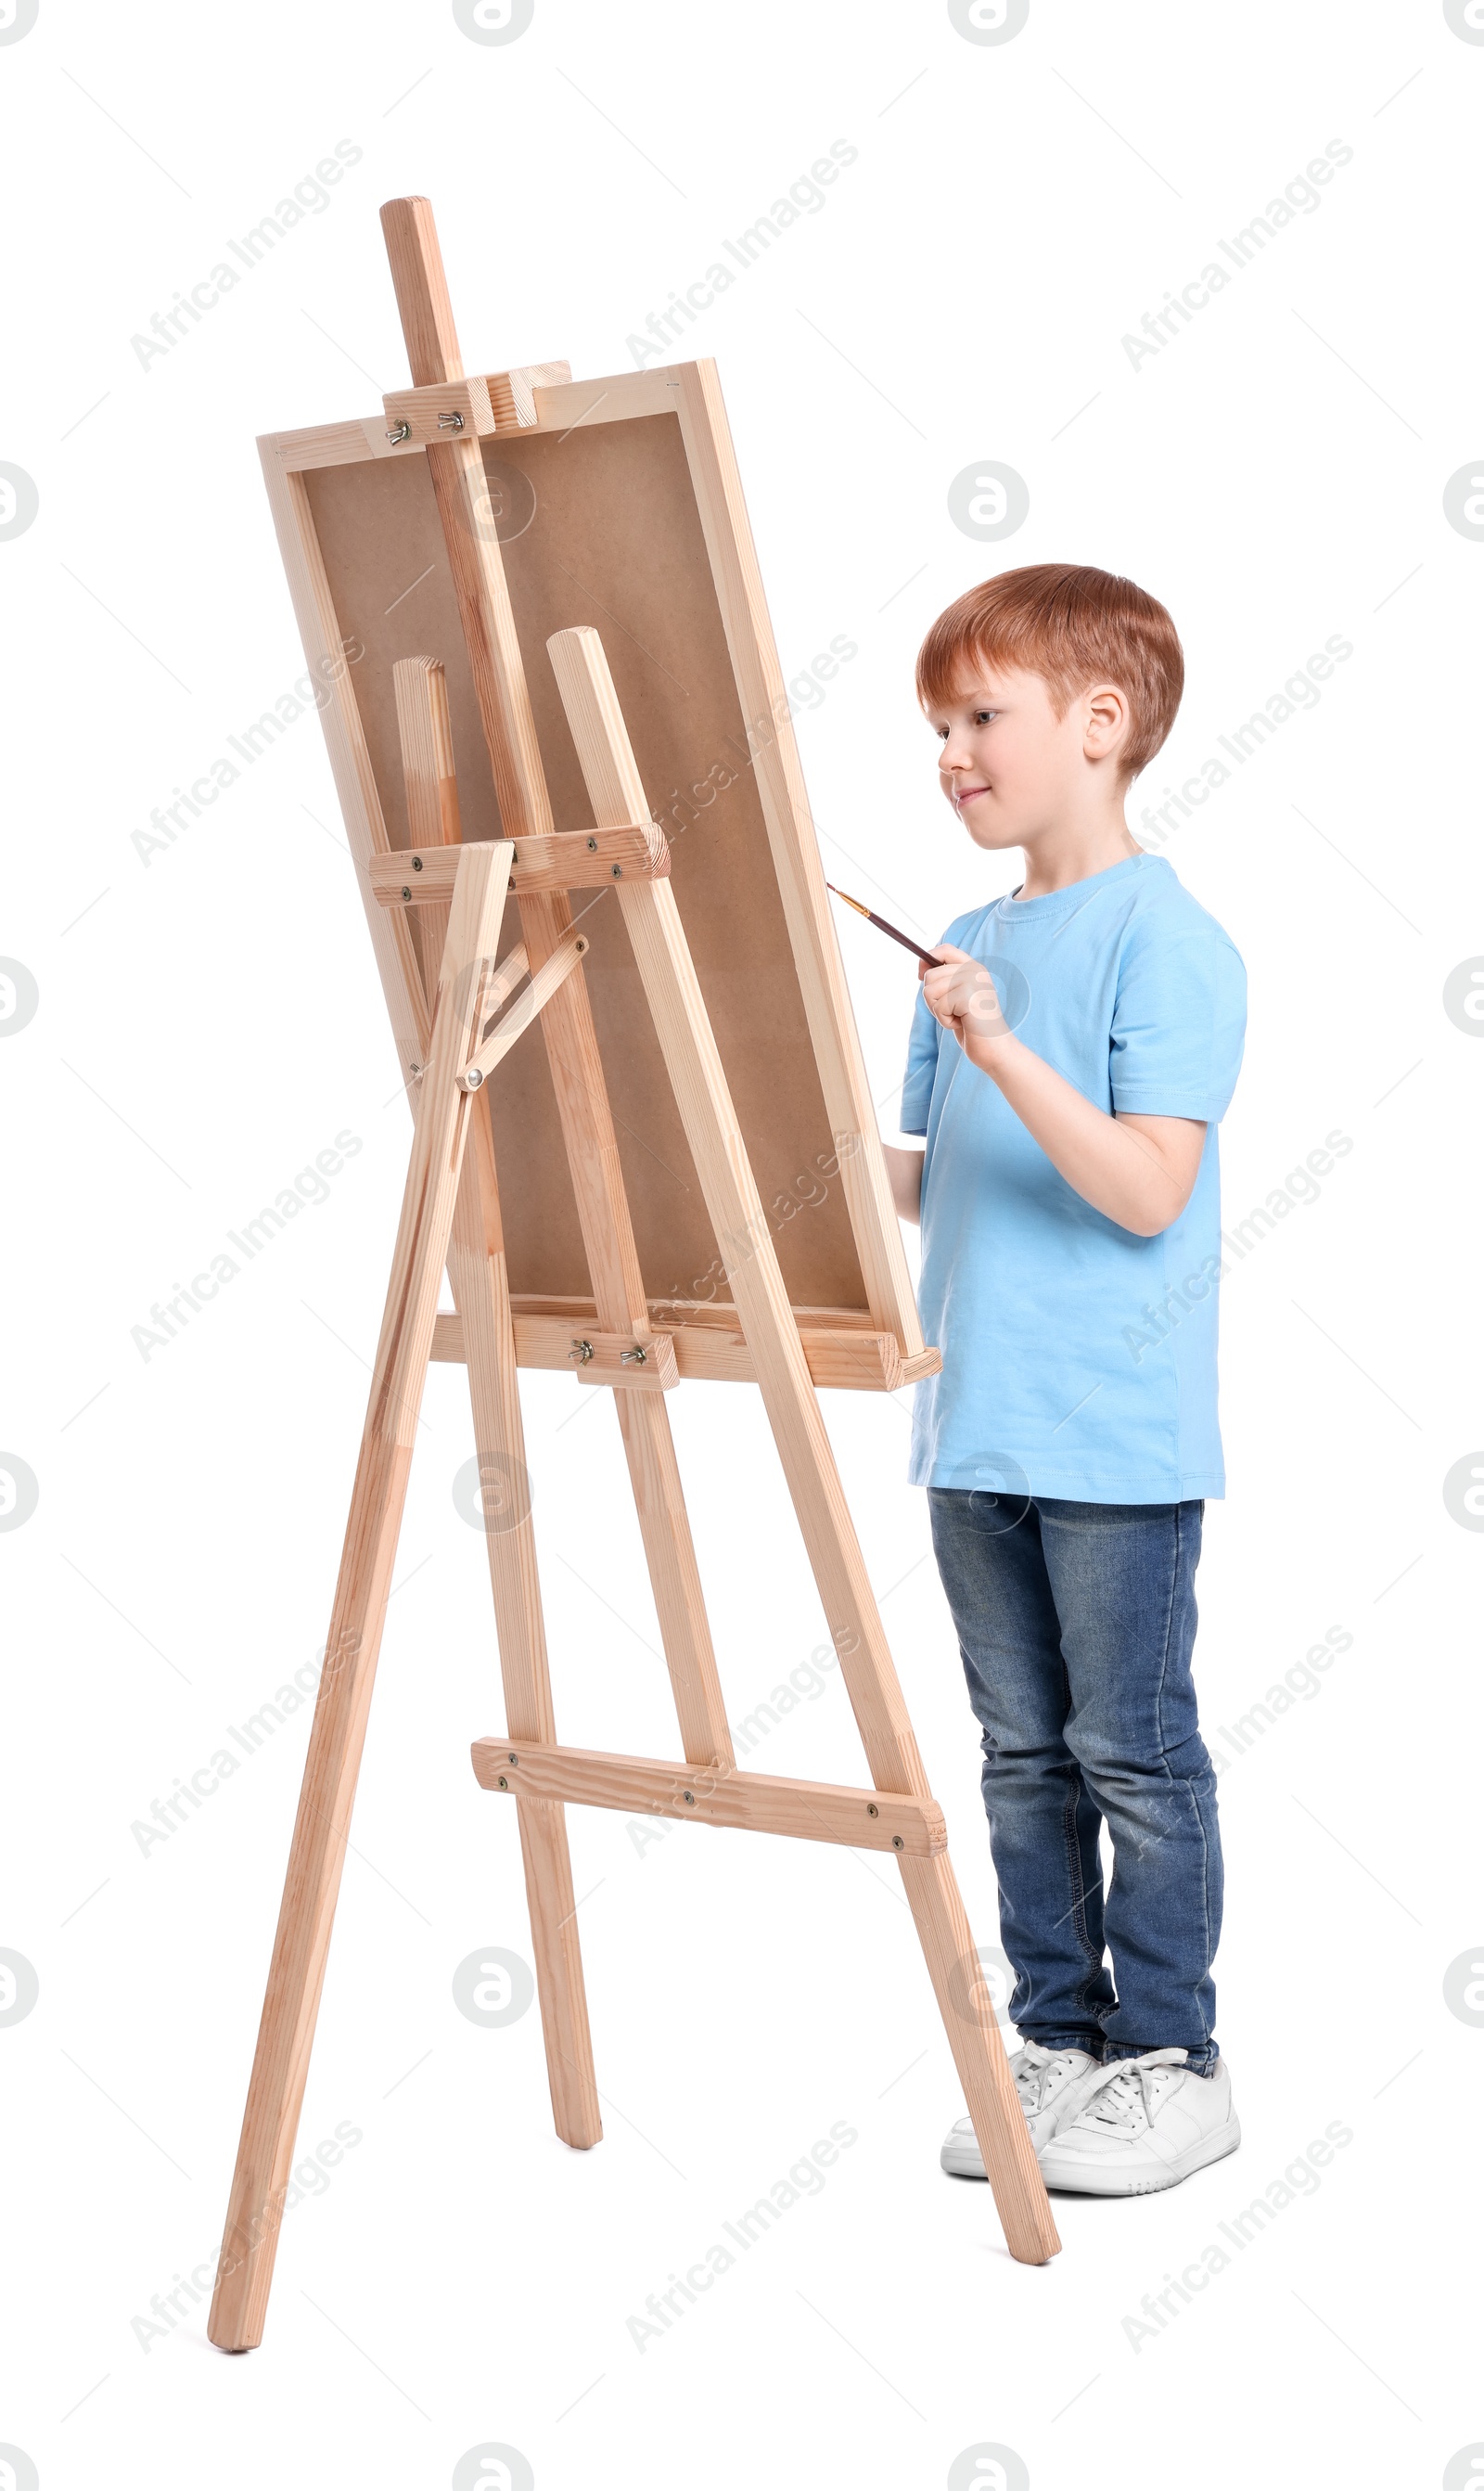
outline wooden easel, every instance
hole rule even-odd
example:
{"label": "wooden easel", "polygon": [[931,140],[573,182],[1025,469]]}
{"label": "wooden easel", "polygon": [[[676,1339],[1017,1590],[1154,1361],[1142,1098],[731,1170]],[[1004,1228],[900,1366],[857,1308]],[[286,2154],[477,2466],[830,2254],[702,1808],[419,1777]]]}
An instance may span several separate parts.
{"label": "wooden easel", "polygon": [[[395,702],[411,846],[373,855],[367,878],[394,944],[403,998],[398,1036],[415,1070],[412,1155],[208,2330],[223,2350],[260,2342],[315,2024],[444,1267],[451,1283],[480,1462],[490,1488],[524,1476],[517,1355],[490,1118],[474,1105],[523,1031],[540,1020],[591,1279],[593,1317],[566,1333],[580,1381],[613,1391],[677,1708],[684,1764],[585,1752],[558,1744],[531,1516],[518,1498],[486,1534],[507,1726],[472,1749],[479,1781],[516,1803],[555,2127],[571,2147],[590,2148],[601,2135],[565,1822],[566,1802],[606,1805],[894,1852],[1012,2255],[1039,2264],[1060,2244],[981,1971],[820,1412],[800,1321],[785,1285],[655,829],[597,632],[563,629],[546,642],[590,801],[591,830],[556,833],[479,442],[496,425],[488,383],[464,379],[432,217],[425,199],[392,201],[382,215],[415,386],[388,400],[389,437],[424,444],[505,836],[461,843],[447,687],[440,662],[419,657],[394,665]],[[654,1323],[638,1258],[569,893],[614,891],[821,1597],[874,1784],[840,1788],[739,1770],[723,1702],[664,1398],[679,1380],[675,1334]],[[508,887],[518,900],[521,942],[496,963]],[[307,572],[299,582],[302,616],[330,601]]]}

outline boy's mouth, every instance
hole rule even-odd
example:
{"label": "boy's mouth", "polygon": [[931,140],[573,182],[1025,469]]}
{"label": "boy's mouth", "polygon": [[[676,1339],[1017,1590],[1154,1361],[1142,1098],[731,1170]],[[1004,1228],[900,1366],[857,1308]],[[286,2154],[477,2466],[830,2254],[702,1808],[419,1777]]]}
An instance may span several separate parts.
{"label": "boy's mouth", "polygon": [[961,807],[964,804],[989,792],[987,786],[980,784],[953,789],[952,800],[956,806]]}

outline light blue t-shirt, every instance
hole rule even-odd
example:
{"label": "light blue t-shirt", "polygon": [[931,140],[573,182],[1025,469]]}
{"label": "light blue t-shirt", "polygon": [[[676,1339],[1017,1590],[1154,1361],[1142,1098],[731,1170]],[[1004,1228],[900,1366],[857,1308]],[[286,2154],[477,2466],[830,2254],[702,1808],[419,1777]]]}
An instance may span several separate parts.
{"label": "light blue t-shirt", "polygon": [[1245,971],[1235,946],[1161,858],[1140,854],[1050,895],[1001,899],[954,921],[944,938],[989,967],[1005,1017],[1025,1043],[1100,1109],[1202,1120],[1208,1125],[1198,1178],[1180,1218],[1155,1238],[1138,1237],[1093,1208],[1060,1174],[996,1087],[917,1000],[901,1111],[901,1129],[925,1134],[919,1303],[925,1336],[942,1351],[943,1372],[917,1386],[910,1478],[914,1484],[1019,1491],[1079,1501],[1135,1504],[1221,1497],[1226,1486],[1217,1416],[1217,1297],[1221,1267],[1217,1125],[1236,1088],[1245,1027]]}

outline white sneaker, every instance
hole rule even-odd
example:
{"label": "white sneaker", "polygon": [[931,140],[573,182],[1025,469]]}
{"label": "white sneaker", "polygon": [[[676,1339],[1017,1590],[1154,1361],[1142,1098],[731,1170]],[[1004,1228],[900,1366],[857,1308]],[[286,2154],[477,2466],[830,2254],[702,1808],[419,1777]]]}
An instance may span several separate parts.
{"label": "white sneaker", "polygon": [[1085,2193],[1117,2195],[1149,2193],[1172,2186],[1206,2165],[1234,2152],[1241,2139],[1227,2063],[1221,2058],[1208,2077],[1188,2071],[1183,2049],[1164,2049],[1103,2065],[1083,2091],[1072,2116],[1060,2125],[1037,2155],[1047,2187]]}
{"label": "white sneaker", "polygon": [[[1010,2057],[1009,2066],[1037,2154],[1051,2137],[1059,2121],[1078,2106],[1085,2091],[1085,2079],[1101,2072],[1098,2061],[1086,2052],[1073,2047],[1053,2053],[1031,2041]],[[967,2116],[955,2124],[945,2142],[941,2155],[941,2167],[952,2176],[981,2180],[987,2178],[971,2119]]]}

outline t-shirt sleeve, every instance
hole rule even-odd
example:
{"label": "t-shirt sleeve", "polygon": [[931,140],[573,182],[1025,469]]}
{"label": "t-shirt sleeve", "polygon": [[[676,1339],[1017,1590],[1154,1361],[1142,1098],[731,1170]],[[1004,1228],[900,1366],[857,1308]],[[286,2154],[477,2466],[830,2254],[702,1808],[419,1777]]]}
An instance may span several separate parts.
{"label": "t-shirt sleeve", "polygon": [[1215,1124],[1223,1116],[1233,1095],[1242,1057],[1246,1013],[1246,978],[1240,954],[1215,924],[1169,939],[1154,930],[1121,961],[1110,1038],[1111,1093],[1115,1111],[1173,1116]]}
{"label": "t-shirt sleeve", "polygon": [[928,1010],[919,990],[915,1006],[899,1116],[899,1129],[907,1134],[926,1135],[931,1100],[937,1067],[940,1026]]}

